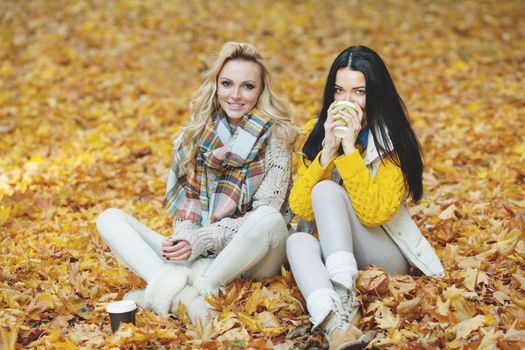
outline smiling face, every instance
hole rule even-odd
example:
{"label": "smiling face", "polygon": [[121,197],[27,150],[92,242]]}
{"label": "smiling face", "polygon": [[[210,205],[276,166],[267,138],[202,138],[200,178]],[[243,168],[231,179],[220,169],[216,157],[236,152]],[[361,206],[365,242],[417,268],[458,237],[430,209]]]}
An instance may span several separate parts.
{"label": "smiling face", "polygon": [[359,71],[351,70],[348,68],[342,68],[337,71],[334,89],[334,101],[349,101],[358,105],[363,110],[363,127],[366,123],[366,82],[364,74]]}
{"label": "smiling face", "polygon": [[220,105],[225,112],[231,124],[238,124],[246,114],[250,112],[256,105],[262,89],[262,85],[261,72],[259,67],[255,62],[239,59],[235,59],[227,62],[220,71],[217,81],[217,97]]}

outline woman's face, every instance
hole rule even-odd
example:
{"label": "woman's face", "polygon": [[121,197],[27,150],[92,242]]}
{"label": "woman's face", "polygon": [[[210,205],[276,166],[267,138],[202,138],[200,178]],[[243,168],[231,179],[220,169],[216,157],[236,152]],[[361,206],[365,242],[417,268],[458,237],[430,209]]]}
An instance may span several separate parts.
{"label": "woman's face", "polygon": [[217,81],[217,96],[220,105],[225,112],[231,124],[238,124],[246,114],[250,112],[256,105],[260,94],[262,90],[262,82],[260,68],[255,62],[245,60],[235,59],[227,62],[220,71]]}
{"label": "woman's face", "polygon": [[342,68],[337,71],[334,89],[334,101],[349,101],[358,105],[363,110],[363,126],[366,122],[366,81],[363,73],[359,71],[351,70],[348,68]]}

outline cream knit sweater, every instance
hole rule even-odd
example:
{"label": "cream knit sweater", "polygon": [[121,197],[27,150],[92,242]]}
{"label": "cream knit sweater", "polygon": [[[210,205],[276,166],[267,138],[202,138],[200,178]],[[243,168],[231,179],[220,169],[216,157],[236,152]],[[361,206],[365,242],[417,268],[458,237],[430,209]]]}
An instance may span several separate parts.
{"label": "cream knit sweater", "polygon": [[[261,206],[271,206],[282,212],[287,208],[287,198],[291,181],[291,148],[272,134],[265,151],[265,174],[264,179],[254,194],[252,201],[252,211]],[[177,240],[185,240],[189,242],[192,248],[192,252],[188,260],[193,260],[205,252],[210,251],[217,254],[231,241],[251,212],[247,212],[244,216],[236,218],[224,218],[212,224],[202,227],[188,220],[180,221],[175,219],[173,223],[173,232],[172,239]],[[207,167],[208,189],[210,196],[215,190],[217,184],[216,180],[216,173]]]}

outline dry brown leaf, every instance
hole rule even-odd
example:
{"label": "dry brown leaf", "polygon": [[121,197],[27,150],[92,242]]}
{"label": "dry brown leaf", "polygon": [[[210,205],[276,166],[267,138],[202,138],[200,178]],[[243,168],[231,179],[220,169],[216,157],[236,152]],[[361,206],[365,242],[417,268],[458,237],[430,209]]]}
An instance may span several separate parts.
{"label": "dry brown leaf", "polygon": [[246,302],[245,306],[245,310],[248,314],[252,314],[256,311],[259,304],[263,302],[262,298],[261,297],[261,290],[256,288],[250,296]]}
{"label": "dry brown leaf", "polygon": [[504,293],[499,291],[495,291],[493,294],[494,299],[496,299],[500,304],[505,305],[506,301],[510,300],[509,299],[508,295],[507,295]]}
{"label": "dry brown leaf", "polygon": [[480,328],[486,320],[485,316],[481,315],[478,315],[470,319],[465,320],[457,324],[452,327],[451,332],[455,332],[456,336],[456,339],[463,339],[467,337],[471,332]]}
{"label": "dry brown leaf", "polygon": [[[186,311],[186,305],[179,301],[178,305],[177,306],[177,317],[184,325],[188,325],[191,324],[191,321],[190,321]],[[200,321],[204,321],[206,320],[202,320]]]}
{"label": "dry brown leaf", "polygon": [[504,334],[500,331],[495,331],[492,327],[486,334],[485,333],[481,342],[477,348],[477,350],[490,350],[497,349],[497,345],[498,341],[503,335]]}
{"label": "dry brown leaf", "polygon": [[250,337],[247,331],[242,327],[237,327],[229,330],[218,337],[217,338],[218,341],[245,341],[249,339]]}
{"label": "dry brown leaf", "polygon": [[437,311],[440,315],[445,316],[447,316],[449,313],[450,303],[450,299],[448,299],[444,302],[443,303],[441,299],[439,296],[435,298],[437,299],[436,303],[437,307]]}
{"label": "dry brown leaf", "polygon": [[16,349],[16,344],[20,327],[22,323],[23,319],[14,317],[14,316],[6,314],[0,310],[0,344],[0,348],[8,350],[12,350]]}
{"label": "dry brown leaf", "polygon": [[518,274],[513,274],[512,277],[520,284],[519,287],[521,290],[525,291],[525,277],[522,276]]}
{"label": "dry brown leaf", "polygon": [[513,324],[512,325],[506,333],[504,337],[503,336],[503,340],[511,342],[525,342],[525,330],[517,330],[516,327],[518,323],[518,320],[514,320]]}
{"label": "dry brown leaf", "polygon": [[364,294],[372,293],[374,294],[383,295],[389,293],[389,278],[387,274],[383,270],[377,269],[368,269],[364,271],[360,271],[357,282],[357,288]]}
{"label": "dry brown leaf", "polygon": [[400,314],[405,318],[409,320],[412,320],[418,318],[421,312],[421,307],[422,299],[418,297],[415,298],[411,300],[408,300],[404,301],[398,304],[396,311]]}
{"label": "dry brown leaf", "polygon": [[394,315],[392,311],[387,307],[383,305],[380,305],[375,312],[375,321],[380,329],[393,329],[397,327],[400,321],[398,316]]}

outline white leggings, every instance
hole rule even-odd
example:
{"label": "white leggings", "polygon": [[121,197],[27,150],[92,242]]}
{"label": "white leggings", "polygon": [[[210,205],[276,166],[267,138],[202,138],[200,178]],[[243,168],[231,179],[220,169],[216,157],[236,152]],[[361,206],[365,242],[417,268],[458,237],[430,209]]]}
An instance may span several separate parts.
{"label": "white leggings", "polygon": [[287,241],[287,253],[292,272],[299,288],[306,300],[313,291],[324,288],[333,289],[323,260],[338,251],[347,251],[354,254],[358,266],[361,270],[371,264],[379,265],[392,274],[403,274],[408,272],[409,265],[397,246],[381,227],[366,227],[361,224],[351,204],[348,194],[344,188],[333,181],[325,180],[315,185],[312,192],[312,200],[319,241],[309,234],[302,232],[292,234]]}
{"label": "white leggings", "polygon": [[[286,240],[288,233],[285,221],[280,213],[274,208],[267,206],[261,206],[251,213],[232,240],[228,244],[218,255],[205,272],[205,278],[209,281],[211,288],[218,288],[237,278],[244,273],[248,277],[255,279],[274,276],[280,272],[281,265],[286,261]],[[162,236],[141,223],[136,219],[122,210],[112,208],[106,210],[97,218],[96,223],[99,233],[111,250],[124,265],[148,282],[153,279],[164,264],[170,263],[162,257],[161,250]]]}

